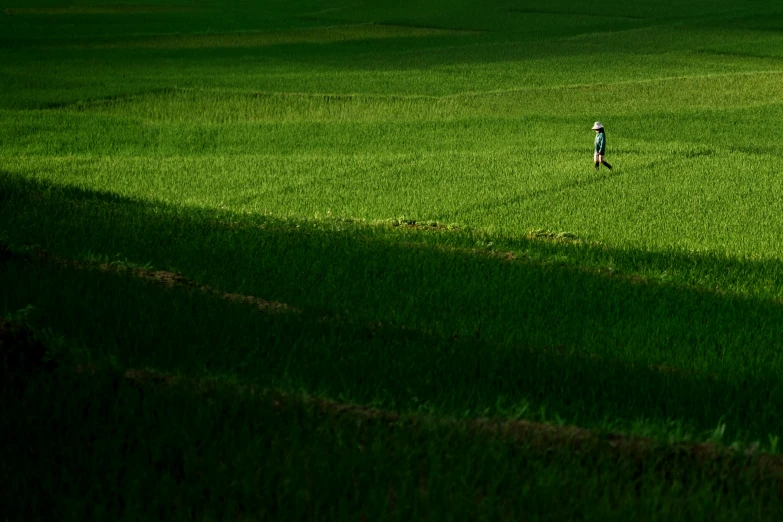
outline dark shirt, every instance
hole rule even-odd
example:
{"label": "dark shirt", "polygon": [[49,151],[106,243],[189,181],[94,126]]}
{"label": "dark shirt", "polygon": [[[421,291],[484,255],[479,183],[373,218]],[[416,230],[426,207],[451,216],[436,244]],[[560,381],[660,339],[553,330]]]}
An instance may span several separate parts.
{"label": "dark shirt", "polygon": [[606,147],[606,139],[605,134],[602,130],[596,133],[594,145],[595,145],[595,154],[605,155]]}

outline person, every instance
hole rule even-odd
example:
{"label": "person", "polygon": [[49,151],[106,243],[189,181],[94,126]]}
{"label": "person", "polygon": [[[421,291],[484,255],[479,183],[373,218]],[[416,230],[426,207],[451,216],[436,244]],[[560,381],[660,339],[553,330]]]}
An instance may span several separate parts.
{"label": "person", "polygon": [[606,144],[606,140],[605,131],[602,123],[597,121],[593,124],[592,130],[596,131],[596,135],[594,145],[594,161],[596,170],[600,169],[601,164],[605,165],[610,170],[612,170],[612,166],[605,160]]}

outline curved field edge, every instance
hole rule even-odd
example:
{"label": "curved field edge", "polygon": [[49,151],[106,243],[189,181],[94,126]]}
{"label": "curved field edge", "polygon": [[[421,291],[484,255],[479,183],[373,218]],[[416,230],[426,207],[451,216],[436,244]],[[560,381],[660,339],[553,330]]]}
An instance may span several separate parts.
{"label": "curved field edge", "polygon": [[[343,512],[347,516],[438,519],[440,513],[457,509],[468,519],[483,516],[505,520],[533,514],[546,521],[577,516],[615,521],[631,515],[637,521],[684,514],[702,519],[735,520],[752,515],[771,518],[780,507],[780,458],[731,452],[712,445],[666,445],[591,436],[579,430],[516,422],[446,420],[401,415],[300,395],[293,395],[211,380],[195,380],[143,370],[116,372],[81,368],[28,373],[3,380],[0,391],[4,400],[14,397],[2,419],[11,441],[0,449],[7,472],[1,480],[3,504],[16,508],[8,514],[29,519],[67,513],[65,520],[98,517],[107,512],[125,518],[141,515],[175,519],[209,519],[229,515],[246,521],[270,517],[315,517],[320,511]],[[44,472],[25,458],[22,447],[35,450],[39,462],[58,461],[59,468]],[[27,503],[10,502],[11,497],[22,494]],[[39,502],[45,495],[55,502]],[[79,474],[68,473],[77,465]]]}
{"label": "curved field edge", "polygon": [[[422,328],[388,317],[354,315],[334,306],[296,307],[264,298],[221,291],[168,272],[136,267],[121,259],[111,263],[62,260],[33,251],[29,254],[11,253],[3,262],[4,311],[8,314],[32,304],[35,323],[63,346],[77,364],[106,364],[120,368],[139,367],[195,375],[218,375],[248,383],[310,393],[400,411],[422,411],[437,415],[517,417],[578,424],[603,430],[646,435],[659,439],[706,440],[719,435],[724,441],[740,441],[774,448],[780,419],[774,406],[783,392],[772,371],[756,367],[753,379],[714,367],[674,366],[603,349],[600,354],[580,345],[500,342],[486,326],[463,332]],[[93,317],[87,325],[78,318]]]}

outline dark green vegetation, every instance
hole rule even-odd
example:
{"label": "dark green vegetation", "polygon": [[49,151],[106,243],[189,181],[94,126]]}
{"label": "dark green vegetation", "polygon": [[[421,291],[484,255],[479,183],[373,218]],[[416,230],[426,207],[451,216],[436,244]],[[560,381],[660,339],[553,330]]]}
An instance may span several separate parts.
{"label": "dark green vegetation", "polygon": [[[0,519],[238,519],[779,520],[781,513],[780,407],[783,402],[783,236],[780,132],[783,122],[783,7],[764,1],[639,2],[409,1],[291,1],[25,2],[24,6],[0,0],[0,314],[0,428],[10,442],[1,446]],[[605,122],[613,171],[593,171],[590,125]]]}

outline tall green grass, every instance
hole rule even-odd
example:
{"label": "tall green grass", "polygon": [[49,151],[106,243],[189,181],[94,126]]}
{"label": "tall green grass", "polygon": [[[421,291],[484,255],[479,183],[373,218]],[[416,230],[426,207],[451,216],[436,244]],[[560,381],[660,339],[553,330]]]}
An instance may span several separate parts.
{"label": "tall green grass", "polygon": [[[719,256],[654,255],[641,251],[608,249],[601,245],[528,239],[501,244],[500,256],[487,235],[469,231],[423,230],[331,220],[297,221],[180,210],[131,202],[112,195],[15,184],[4,185],[4,220],[13,226],[7,238],[17,252],[39,244],[66,258],[169,269],[225,292],[249,294],[307,310],[307,318],[270,316],[203,296],[194,304],[172,302],[174,290],[149,289],[119,276],[29,265],[25,260],[5,265],[6,310],[14,311],[31,304],[41,309],[40,326],[79,340],[78,346],[101,348],[101,363],[200,374],[215,372],[290,390],[307,390],[349,401],[415,411],[420,407],[440,414],[501,416],[518,407],[536,416],[543,411],[571,423],[630,432],[650,422],[657,427],[679,422],[698,438],[725,422],[727,438],[765,441],[779,430],[777,374],[781,371],[779,326],[783,309],[777,295],[763,295],[771,281],[779,285],[780,265],[775,261],[723,261]],[[80,318],[94,317],[87,329]],[[727,290],[711,288],[719,281]]]}
{"label": "tall green grass", "polygon": [[[31,324],[59,368],[21,376],[18,368],[3,367],[1,421],[15,444],[3,447],[2,512],[16,519],[222,518],[704,520],[777,519],[779,477],[757,474],[753,460],[681,456],[673,441],[714,441],[778,452],[783,303],[780,147],[783,9],[765,2],[608,2],[586,5],[560,0],[542,6],[510,1],[299,2],[70,2],[34,0],[23,5],[0,4],[0,316]],[[656,450],[641,456],[590,448],[528,445],[464,428],[485,415],[499,420],[520,418],[651,438]],[[303,396],[317,396],[404,414],[402,422],[317,411]],[[172,271],[218,292],[160,285],[100,265]],[[606,124],[613,172],[593,170],[591,123]],[[218,297],[226,292],[286,303],[300,313],[268,313]],[[135,382],[120,376],[127,370],[159,372],[211,388]],[[266,390],[260,399],[241,395],[247,389]]]}
{"label": "tall green grass", "polygon": [[[774,479],[743,470],[744,460],[701,463],[691,457],[651,449],[649,463],[619,460],[608,454],[575,451],[569,447],[554,448],[543,454],[532,447],[459,428],[440,427],[413,417],[390,424],[388,420],[322,413],[299,400],[237,393],[230,387],[220,386],[205,392],[188,385],[168,388],[126,380],[115,374],[86,375],[63,374],[34,378],[23,397],[3,393],[9,405],[15,443],[1,448],[5,471],[0,501],[18,506],[13,513],[18,519],[111,520],[158,519],[162,520],[281,519],[516,520],[529,517],[539,520],[656,520],[665,519],[714,520],[774,519],[780,511],[779,486]],[[50,465],[45,481],[28,462],[23,447],[35,447],[37,459]]]}

